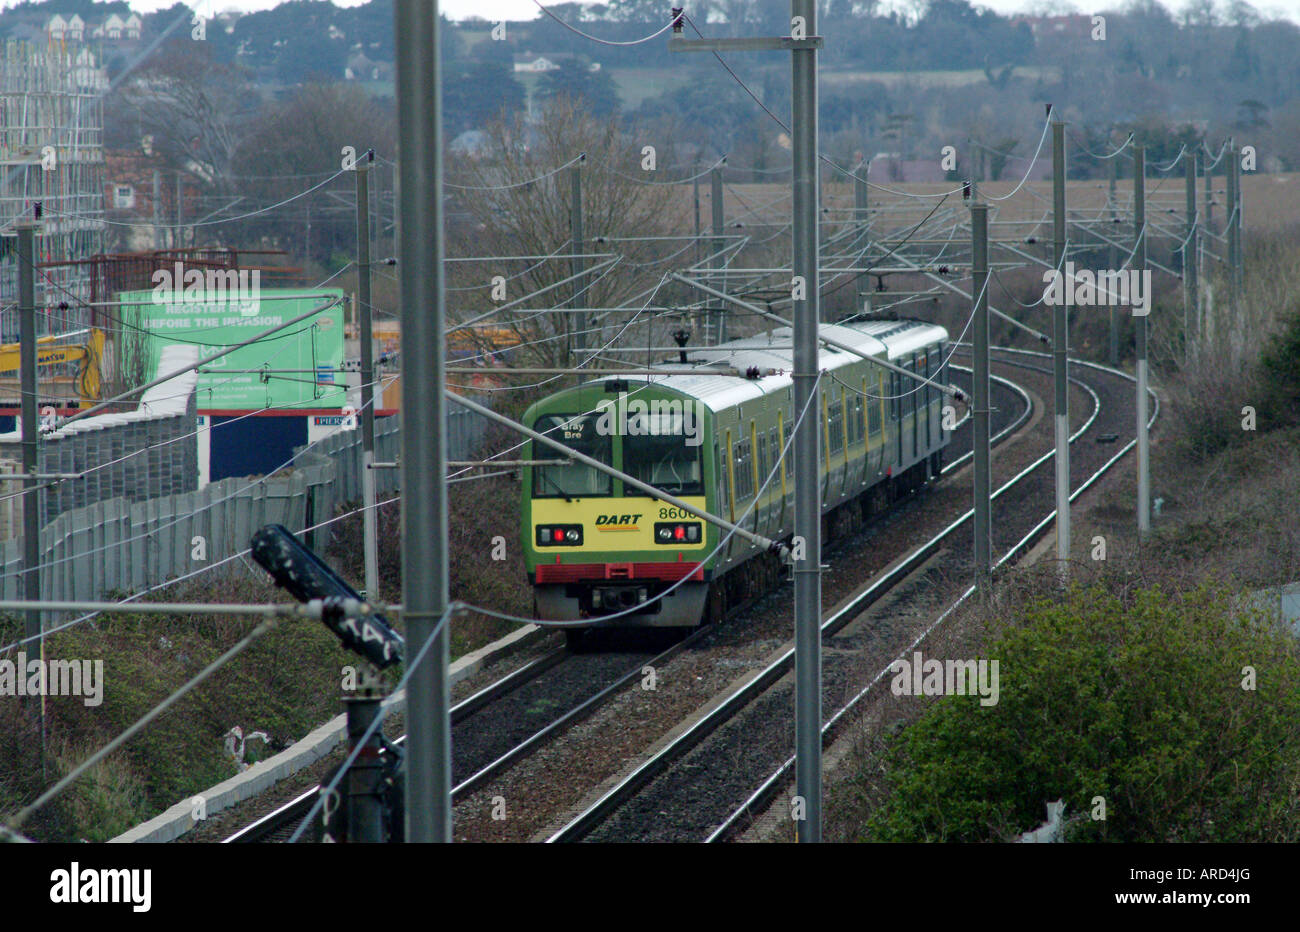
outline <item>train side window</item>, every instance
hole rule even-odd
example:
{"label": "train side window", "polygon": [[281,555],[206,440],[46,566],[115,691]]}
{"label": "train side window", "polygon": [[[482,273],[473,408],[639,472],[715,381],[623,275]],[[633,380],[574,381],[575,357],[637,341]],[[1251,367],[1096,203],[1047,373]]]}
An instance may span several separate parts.
{"label": "train side window", "polygon": [[[881,408],[880,399],[868,397],[866,401],[868,408],[868,432],[871,437],[878,437],[881,432]],[[877,376],[874,380],[868,379],[868,391],[878,395],[880,391],[881,380]]]}
{"label": "train side window", "polygon": [[844,444],[844,431],[842,397],[837,397],[835,388],[833,386],[829,391],[829,409],[827,421],[828,447],[830,453],[834,454],[843,450]]}
{"label": "train side window", "polygon": [[737,501],[749,498],[753,494],[750,460],[752,453],[750,449],[750,441],[747,437],[740,440],[734,444],[734,463],[736,494]]}
{"label": "train side window", "polygon": [[[910,406],[912,414],[916,413],[921,396],[920,385],[913,379],[909,379],[909,385],[907,386],[910,396]],[[918,372],[917,356],[913,354],[912,358],[907,367],[910,372]]]}
{"label": "train side window", "polygon": [[[933,349],[926,352],[926,369],[927,377],[934,381],[937,374],[936,359]],[[937,390],[932,386],[927,386],[927,405],[933,404],[937,396]]]}

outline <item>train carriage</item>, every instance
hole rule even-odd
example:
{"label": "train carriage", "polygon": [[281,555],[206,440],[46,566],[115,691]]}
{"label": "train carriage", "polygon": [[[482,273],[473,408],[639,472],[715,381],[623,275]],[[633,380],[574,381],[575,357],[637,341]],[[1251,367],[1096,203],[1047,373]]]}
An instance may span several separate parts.
{"label": "train carriage", "polygon": [[[656,365],[674,374],[631,378],[599,377],[536,402],[524,415],[527,425],[690,504],[770,538],[788,540],[793,530],[793,474],[790,457],[782,458],[798,415],[793,409],[791,328],[690,351],[687,362]],[[776,557],[735,534],[720,548],[725,531],[584,464],[556,459],[554,449],[530,442],[527,458],[554,462],[523,469],[521,537],[539,618],[592,621],[620,612],[614,624],[640,626],[694,626],[776,580]],[[857,520],[938,474],[948,435],[941,422],[942,393],[840,348],[822,345],[819,364],[823,376],[815,415],[823,420],[820,465],[821,500],[829,531]],[[884,359],[946,385],[946,329],[920,321],[863,321],[821,326],[821,333],[873,359]]]}

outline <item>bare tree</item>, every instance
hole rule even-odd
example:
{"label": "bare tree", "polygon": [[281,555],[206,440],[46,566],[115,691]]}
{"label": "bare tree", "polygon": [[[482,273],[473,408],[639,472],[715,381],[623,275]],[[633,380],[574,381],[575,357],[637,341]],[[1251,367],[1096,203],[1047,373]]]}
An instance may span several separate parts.
{"label": "bare tree", "polygon": [[256,112],[259,99],[239,67],[216,62],[205,44],[182,40],[165,45],[120,88],[118,103],[123,116],[134,123],[141,135],[152,135],[155,148],[173,168],[186,171],[209,186],[221,190],[251,115]]}
{"label": "bare tree", "polygon": [[[373,99],[359,86],[342,84],[311,84],[298,89],[285,100],[267,106],[251,124],[238,150],[239,171],[234,177],[245,200],[231,208],[237,213],[274,204],[284,206],[241,222],[241,235],[245,242],[285,248],[301,256],[329,264],[337,254],[351,256],[355,248],[354,179],[350,172],[328,181],[329,175],[342,170],[346,149],[358,160],[370,148],[382,159],[396,160],[396,122],[390,103]],[[372,181],[373,197],[377,197],[377,182]],[[299,198],[318,183],[321,187]]]}
{"label": "bare tree", "polygon": [[[485,350],[506,329],[521,346],[518,358],[549,366],[570,366],[575,315],[565,310],[576,286],[563,281],[573,275],[569,254],[575,251],[571,238],[571,169],[555,170],[572,162],[581,173],[584,238],[580,251],[587,254],[586,290],[575,300],[590,310],[585,345],[594,350],[619,334],[632,317],[638,322],[621,335],[638,340],[646,339],[644,324],[665,314],[663,278],[668,267],[690,264],[689,240],[656,241],[645,237],[688,232],[689,186],[665,184],[658,166],[671,165],[671,145],[664,141],[654,147],[655,170],[644,169],[647,143],[623,135],[616,118],[599,119],[564,97],[548,102],[535,123],[521,117],[502,119],[487,127],[485,154],[449,162],[455,181],[448,187],[455,206],[469,222],[452,231],[452,255],[549,257],[497,262],[450,263],[453,290],[449,292],[450,314],[461,321],[488,314],[480,331]],[[504,295],[491,289],[494,277],[504,278]],[[504,307],[499,315],[489,314],[494,305]]]}

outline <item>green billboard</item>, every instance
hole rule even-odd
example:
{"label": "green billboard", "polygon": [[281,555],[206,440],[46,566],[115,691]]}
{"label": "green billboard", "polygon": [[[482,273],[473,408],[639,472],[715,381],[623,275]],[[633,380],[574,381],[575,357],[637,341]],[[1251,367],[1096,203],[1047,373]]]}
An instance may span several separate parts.
{"label": "green billboard", "polygon": [[310,290],[255,287],[250,291],[224,293],[211,300],[195,300],[196,295],[179,293],[159,295],[160,289],[119,293],[119,300],[125,326],[119,346],[120,359],[138,354],[151,378],[163,347],[178,343],[198,346],[201,359],[301,315],[335,298],[337,302],[329,309],[200,367],[196,404],[200,411],[251,411],[272,408],[287,411],[324,408],[341,409],[346,403],[346,386],[342,366],[344,354],[344,323],[342,293],[340,289]]}

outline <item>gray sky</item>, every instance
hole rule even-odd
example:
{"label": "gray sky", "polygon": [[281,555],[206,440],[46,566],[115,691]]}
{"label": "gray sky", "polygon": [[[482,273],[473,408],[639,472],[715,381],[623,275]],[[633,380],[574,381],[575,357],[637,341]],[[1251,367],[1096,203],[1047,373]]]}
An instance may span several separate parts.
{"label": "gray sky", "polygon": [[[453,20],[477,15],[489,19],[503,18],[517,21],[534,18],[540,14],[535,3],[530,0],[442,0],[441,9]],[[1125,0],[1111,0],[1093,5],[1065,0],[973,0],[976,6],[986,6],[1004,14],[1029,10],[1073,8],[1078,12],[1089,13],[1097,9],[1122,6]],[[188,0],[192,5],[205,12],[232,9],[243,11],[264,10],[278,5],[278,0]],[[1267,18],[1286,18],[1300,24],[1300,0],[1265,0],[1254,5]],[[170,7],[175,0],[130,0],[131,8],[141,13]],[[346,7],[359,5],[366,0],[335,0],[336,5]],[[1183,6],[1183,0],[1163,3],[1174,11]],[[0,0],[0,7],[12,6],[17,0]],[[1222,0],[1218,0],[1220,8],[1228,5]]]}

